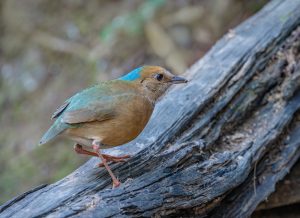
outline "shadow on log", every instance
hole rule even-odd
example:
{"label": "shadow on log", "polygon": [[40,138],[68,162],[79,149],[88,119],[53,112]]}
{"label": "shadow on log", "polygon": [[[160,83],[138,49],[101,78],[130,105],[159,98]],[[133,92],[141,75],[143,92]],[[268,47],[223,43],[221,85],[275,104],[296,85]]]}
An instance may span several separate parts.
{"label": "shadow on log", "polygon": [[293,167],[291,172],[281,181],[276,185],[276,192],[272,193],[269,197],[256,208],[257,211],[264,210],[269,210],[274,208],[281,207],[294,204],[295,205],[299,204],[298,205],[299,210],[300,208],[300,204],[299,206],[300,200],[300,161],[298,161]]}
{"label": "shadow on log", "polygon": [[243,217],[250,216],[260,202],[264,200],[275,188],[276,182],[282,179],[298,159],[300,152],[300,69],[299,55],[300,49],[300,31],[297,27],[300,23],[300,0],[288,1],[273,0],[255,15],[223,37],[207,54],[184,75],[191,81],[186,86],[174,87],[157,106],[150,122],[140,137],[129,144],[108,152],[120,153],[129,151],[133,156],[127,163],[111,165],[113,170],[123,183],[121,187],[112,190],[110,178],[105,170],[96,168],[97,159],[93,158],[66,178],[53,184],[40,186],[11,200],[0,207],[0,217],[34,217],[38,216],[61,217],[119,217],[180,216]]}

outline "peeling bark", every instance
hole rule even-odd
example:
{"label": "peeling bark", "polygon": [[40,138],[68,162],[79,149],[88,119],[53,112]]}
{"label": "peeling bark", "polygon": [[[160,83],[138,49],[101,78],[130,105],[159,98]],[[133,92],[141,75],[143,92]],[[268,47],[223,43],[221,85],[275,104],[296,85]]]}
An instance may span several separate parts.
{"label": "peeling bark", "polygon": [[291,172],[284,178],[284,180],[279,182],[276,186],[276,192],[272,193],[267,199],[258,206],[256,210],[263,210],[275,208],[293,204],[300,203],[300,161],[298,161],[293,167]]}

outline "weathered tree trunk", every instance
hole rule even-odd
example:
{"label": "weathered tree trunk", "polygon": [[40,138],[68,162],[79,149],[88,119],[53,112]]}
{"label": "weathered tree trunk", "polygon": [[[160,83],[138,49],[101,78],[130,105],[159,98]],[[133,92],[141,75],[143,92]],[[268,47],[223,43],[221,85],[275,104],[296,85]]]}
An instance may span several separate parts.
{"label": "weathered tree trunk", "polygon": [[294,204],[300,203],[300,161],[298,161],[295,165],[290,173],[281,181],[276,185],[276,192],[272,193],[268,198],[268,199],[260,204],[256,209],[257,210],[263,210],[275,208],[284,206]]}
{"label": "weathered tree trunk", "polygon": [[140,137],[135,141],[114,150],[125,151],[134,155],[128,162],[112,165],[113,170],[124,184],[119,188],[111,189],[111,180],[106,171],[95,167],[99,159],[93,158],[69,176],[53,184],[41,186],[15,198],[0,207],[0,217],[34,217],[38,216],[61,217],[75,216],[82,217],[117,217],[182,216],[243,217],[251,215],[258,204],[274,191],[275,184],[287,174],[300,155],[300,56],[300,31],[297,27],[300,23],[300,0],[286,1],[274,0],[254,16],[227,34],[198,62],[186,74],[190,82],[186,85],[174,87],[158,104],[153,117]]}

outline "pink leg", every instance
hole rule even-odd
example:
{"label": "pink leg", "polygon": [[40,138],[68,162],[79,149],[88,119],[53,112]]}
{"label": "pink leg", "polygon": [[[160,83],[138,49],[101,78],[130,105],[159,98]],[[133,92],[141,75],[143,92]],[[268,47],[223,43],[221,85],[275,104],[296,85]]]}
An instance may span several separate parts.
{"label": "pink leg", "polygon": [[75,144],[74,147],[75,152],[79,154],[83,154],[87,155],[94,156],[98,157],[98,154],[94,152],[93,152],[83,149],[81,145],[77,144]]}
{"label": "pink leg", "polygon": [[110,175],[112,179],[113,183],[113,188],[117,187],[121,184],[117,178],[115,176],[108,165],[106,160],[102,154],[100,150],[100,142],[95,140],[93,142],[93,148],[95,152],[96,153],[97,153],[101,160],[104,166]]}
{"label": "pink leg", "polygon": [[[130,158],[130,155],[116,156],[109,155],[105,154],[102,154],[105,159],[109,162],[111,161],[112,162],[125,162],[124,158],[125,159]],[[91,156],[94,156],[98,157],[98,154],[94,152],[86,150],[87,149],[82,149],[84,148],[80,145],[79,144],[75,144],[74,146],[74,150],[79,154],[83,154]],[[103,167],[104,166],[101,162],[99,165],[99,167]]]}

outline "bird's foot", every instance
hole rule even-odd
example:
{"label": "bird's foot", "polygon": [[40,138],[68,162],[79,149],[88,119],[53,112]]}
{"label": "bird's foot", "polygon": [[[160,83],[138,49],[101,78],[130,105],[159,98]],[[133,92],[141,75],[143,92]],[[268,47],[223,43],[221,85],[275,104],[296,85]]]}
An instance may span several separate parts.
{"label": "bird's foot", "polygon": [[[118,187],[121,183],[120,182],[115,176],[111,170],[107,163],[107,161],[103,154],[101,153],[100,149],[100,145],[101,145],[100,141],[96,140],[94,140],[93,143],[93,149],[97,155],[98,155],[102,162],[104,166],[107,170],[112,179],[113,183],[113,188],[114,188]],[[107,157],[111,155],[106,155],[106,157]]]}
{"label": "bird's foot", "polygon": [[[116,156],[109,155],[105,154],[102,154],[106,161],[109,162],[115,162],[113,163],[122,162],[126,162],[125,158],[126,159],[127,159],[131,157],[130,155]],[[99,166],[100,167],[104,167],[104,164],[103,163],[99,163],[98,167]]]}
{"label": "bird's foot", "polygon": [[83,154],[91,156],[95,156],[98,157],[98,154],[94,152],[86,150],[87,149],[83,149],[83,146],[78,144],[75,144],[74,147],[75,152],[79,154]]}
{"label": "bird's foot", "polygon": [[115,188],[119,187],[121,183],[117,180],[118,181],[113,181],[113,188]]}

